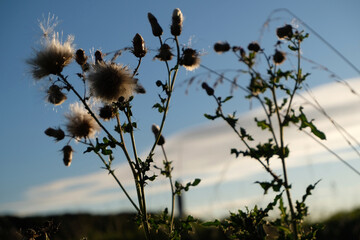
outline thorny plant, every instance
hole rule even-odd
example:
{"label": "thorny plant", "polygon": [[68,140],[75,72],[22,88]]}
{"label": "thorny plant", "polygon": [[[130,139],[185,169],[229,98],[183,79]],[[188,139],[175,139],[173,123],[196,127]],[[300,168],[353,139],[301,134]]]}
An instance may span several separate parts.
{"label": "thorny plant", "polygon": [[[162,134],[169,108],[171,98],[180,65],[189,70],[193,70],[199,66],[200,60],[198,53],[193,49],[187,48],[181,50],[178,38],[182,32],[183,22],[183,16],[180,9],[174,9],[170,29],[172,36],[163,41],[163,30],[153,14],[147,13],[153,35],[159,39],[160,47],[158,53],[155,57],[166,65],[167,79],[164,81],[159,81],[154,82],[161,91],[159,95],[159,102],[153,106],[162,116],[159,128],[156,124],[151,128],[156,138],[150,150],[145,159],[139,157],[134,134],[137,124],[133,119],[132,108],[132,101],[135,93],[145,94],[145,90],[138,81],[139,71],[143,57],[148,53],[144,40],[140,34],[136,34],[133,39],[131,48],[125,48],[115,51],[110,61],[104,60],[107,55],[98,50],[94,53],[94,62],[89,62],[88,57],[83,49],[74,50],[73,43],[74,38],[70,36],[63,44],[59,38],[59,34],[52,31],[56,24],[51,25],[50,21],[46,24],[40,24],[43,34],[41,41],[42,48],[34,51],[34,56],[27,61],[34,79],[44,81],[45,77],[50,85],[47,92],[47,99],[50,104],[61,105],[67,100],[67,94],[73,93],[79,101],[70,105],[70,113],[66,114],[66,132],[59,128],[48,128],[44,133],[58,141],[68,138],[66,145],[62,148],[64,165],[70,166],[74,151],[69,142],[76,140],[87,147],[84,153],[92,152],[97,155],[104,165],[104,169],[112,176],[138,214],[138,223],[143,229],[147,239],[152,239],[160,229],[171,239],[180,239],[182,234],[191,230],[191,223],[196,220],[190,216],[176,224],[174,220],[174,212],[175,196],[180,195],[182,191],[187,191],[189,187],[198,185],[201,180],[197,179],[184,185],[177,182],[173,183],[171,162],[167,158],[164,147],[165,140]],[[154,151],[157,145],[161,146],[164,156],[164,166],[155,168],[160,169],[160,173],[169,179],[171,190],[171,210],[169,216],[167,208],[159,218],[152,217],[147,211],[145,187],[149,181],[153,181],[158,177],[149,170],[153,165]],[[130,195],[117,176],[112,166],[115,159],[114,151],[117,147],[121,149],[127,161],[134,180],[137,197],[137,203]],[[82,71],[76,74],[84,83],[82,90],[76,89],[71,79],[63,74],[63,69],[71,63],[74,58]],[[134,71],[116,61],[123,51],[131,51],[139,61]],[[111,121],[115,124],[113,131],[105,127],[104,121]],[[96,111],[94,101],[103,104],[99,112]],[[96,136],[101,130],[105,135],[101,140]],[[126,136],[131,140],[130,149],[126,142]],[[170,45],[174,45],[176,50],[174,54]],[[35,234],[32,238],[36,238]]]}
{"label": "thorny plant", "polygon": [[[257,42],[253,42],[248,45],[247,50],[239,46],[231,46],[226,42],[219,42],[214,45],[214,50],[219,53],[232,51],[235,56],[247,69],[242,71],[250,77],[249,86],[241,88],[247,92],[246,98],[257,100],[261,106],[265,115],[264,119],[255,118],[256,125],[262,130],[271,133],[267,141],[254,144],[255,138],[245,128],[241,127],[241,123],[234,113],[227,115],[223,112],[223,105],[233,97],[231,96],[224,98],[216,95],[214,89],[205,82],[202,83],[202,87],[209,96],[213,97],[217,105],[215,115],[205,114],[205,117],[211,120],[220,119],[224,120],[235,133],[246,149],[231,149],[231,153],[238,157],[242,156],[251,158],[257,161],[271,177],[272,181],[257,182],[267,194],[270,189],[277,193],[273,201],[264,209],[255,208],[245,212],[240,210],[237,214],[231,213],[230,217],[223,222],[217,221],[207,223],[204,225],[214,225],[219,227],[232,239],[263,239],[271,237],[278,239],[315,239],[317,229],[304,230],[303,221],[309,212],[305,201],[317,184],[309,185],[301,201],[293,201],[291,193],[291,185],[288,177],[286,165],[290,150],[287,145],[284,133],[287,127],[291,124],[295,125],[301,130],[309,128],[312,134],[321,140],[325,140],[327,136],[314,125],[313,120],[308,120],[301,105],[297,110],[293,105],[293,99],[298,90],[301,89],[309,74],[304,74],[301,67],[301,44],[309,36],[302,31],[294,30],[290,24],[276,29],[276,34],[279,39],[275,46],[275,52],[269,57]],[[297,57],[297,67],[293,70],[284,70],[280,67],[286,59],[286,54],[279,49],[281,44],[287,44],[290,51],[294,52]],[[276,205],[279,205],[280,217],[267,223],[265,218]],[[272,168],[272,163],[278,159],[282,162],[282,174],[278,175]],[[256,63],[261,56],[265,59],[266,65],[265,73],[257,70]],[[287,209],[283,201],[284,191],[287,199]],[[279,95],[285,95],[280,103]],[[269,234],[271,229],[275,229],[275,233]]]}
{"label": "thorny plant", "polygon": [[[67,94],[71,92],[78,98],[79,102],[70,105],[70,113],[66,114],[66,133],[60,128],[48,128],[44,133],[58,141],[69,138],[67,144],[62,148],[64,164],[70,166],[74,150],[69,143],[75,139],[87,147],[85,153],[92,152],[99,157],[108,173],[112,176],[138,214],[137,222],[143,228],[147,239],[153,239],[158,232],[165,233],[168,239],[179,239],[192,229],[191,224],[196,220],[191,216],[176,222],[174,216],[175,197],[191,187],[199,184],[200,180],[196,179],[184,185],[172,179],[172,162],[168,160],[165,150],[165,139],[162,134],[179,68],[183,65],[189,71],[201,66],[213,73],[217,73],[213,70],[201,65],[198,53],[190,48],[180,50],[179,38],[183,25],[183,17],[180,9],[175,9],[172,16],[172,23],[170,29],[172,36],[164,41],[162,37],[163,31],[156,18],[149,12],[148,17],[153,35],[159,39],[160,46],[156,59],[164,62],[167,73],[167,80],[154,82],[162,92],[159,96],[159,102],[153,106],[162,116],[160,126],[152,125],[155,140],[145,160],[139,158],[136,146],[134,131],[137,127],[137,123],[133,121],[132,104],[134,93],[146,93],[137,80],[142,59],[148,54],[144,40],[140,34],[135,34],[132,48],[125,48],[115,51],[110,62],[103,59],[109,55],[97,50],[94,55],[95,61],[90,63],[83,49],[74,50],[72,36],[63,43],[59,41],[59,35],[53,31],[56,24],[39,24],[43,32],[42,49],[35,51],[34,57],[28,60],[33,77],[37,80],[47,77],[50,84],[47,93],[48,102],[55,105],[62,105],[67,99]],[[208,95],[214,98],[217,107],[214,115],[204,114],[210,120],[221,119],[225,121],[239,138],[246,149],[231,149],[232,155],[249,157],[258,162],[271,177],[271,181],[258,182],[266,195],[270,189],[277,193],[264,210],[256,206],[252,209],[240,210],[223,221],[206,222],[205,226],[217,226],[231,239],[316,239],[317,228],[305,229],[303,222],[309,211],[305,201],[318,182],[308,186],[301,200],[293,201],[291,193],[291,185],[288,178],[286,163],[290,151],[283,133],[291,123],[300,129],[309,128],[313,138],[324,140],[326,135],[314,125],[313,120],[308,120],[303,107],[296,108],[292,105],[294,97],[302,87],[306,89],[306,80],[309,74],[303,74],[301,66],[301,44],[309,36],[302,31],[295,31],[291,25],[286,25],[277,29],[276,33],[279,39],[272,55],[268,56],[257,42],[250,43],[247,49],[222,42],[214,44],[214,50],[219,53],[232,51],[236,57],[247,69],[240,71],[249,75],[250,79],[247,88],[233,83],[247,92],[247,98],[257,100],[265,113],[265,119],[254,119],[258,127],[269,132],[270,136],[267,141],[254,144],[256,139],[241,126],[235,114],[227,115],[223,112],[223,107],[232,97],[223,98],[216,95],[214,89],[204,82],[202,86]],[[171,192],[171,203],[170,214],[167,207],[160,216],[151,216],[146,209],[145,187],[148,182],[156,179],[157,175],[149,175],[151,166],[159,170],[169,181]],[[123,152],[133,176],[137,195],[137,203],[133,200],[116,175],[112,165],[115,158],[113,150],[119,147]],[[62,72],[64,67],[70,64],[74,58],[83,71],[76,76],[84,82],[83,95]],[[282,44],[287,44],[290,51],[296,56],[297,64],[296,69],[284,71],[281,67],[286,58],[285,53],[279,50]],[[123,51],[131,51],[138,60],[136,68],[132,71],[127,67],[115,62]],[[156,146],[160,146],[164,157],[163,166],[153,166],[153,156]],[[257,69],[256,64],[260,57],[265,58],[266,67],[265,74]],[[272,169],[272,161],[281,160],[282,171],[280,175]],[[281,213],[276,219],[268,220],[268,215],[277,205]],[[24,236],[28,239],[34,239],[43,235],[34,230]],[[111,131],[106,128],[102,121],[112,121],[116,124]],[[94,110],[93,99],[103,104],[98,113]],[[102,131],[106,135],[102,139],[96,138],[98,131]],[[125,141],[126,136],[130,139],[131,151]],[[317,106],[319,111],[327,116],[321,106]],[[174,55],[170,45],[175,45],[176,51]],[[279,95],[286,95],[280,103]],[[175,55],[175,63],[170,66]],[[284,194],[286,199],[286,205],[283,199]],[[54,81],[49,75],[56,77]]]}

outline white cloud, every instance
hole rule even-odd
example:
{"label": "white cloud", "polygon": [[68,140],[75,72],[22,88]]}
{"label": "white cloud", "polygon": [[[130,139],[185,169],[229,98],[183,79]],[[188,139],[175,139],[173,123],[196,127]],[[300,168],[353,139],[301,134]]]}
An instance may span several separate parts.
{"label": "white cloud", "polygon": [[[241,157],[237,159],[229,153],[231,148],[243,148],[244,146],[229,127],[224,122],[210,122],[205,125],[192,127],[186,130],[168,138],[165,146],[168,157],[173,162],[174,170],[173,174],[175,179],[179,179],[183,182],[190,181],[195,178],[202,178],[202,183],[185,195],[189,203],[187,211],[200,216],[211,213],[215,215],[226,213],[231,209],[242,208],[247,205],[264,202],[262,195],[242,195],[228,200],[224,191],[215,201],[197,202],[196,192],[200,191],[211,196],[220,183],[222,188],[228,184],[240,183],[253,184],[248,180],[257,175],[266,180],[267,176],[259,164],[253,160]],[[30,188],[26,193],[21,201],[4,204],[0,205],[0,211],[9,211],[19,214],[32,214],[42,212],[64,210],[89,209],[118,210],[132,209],[112,178],[102,171],[83,176],[64,179]],[[326,183],[337,181],[335,176],[331,176],[317,168],[325,163],[336,162],[337,170],[342,182],[349,185],[347,189],[337,190],[343,194],[347,194],[359,186],[351,185],[351,179],[359,177],[312,139],[300,132],[294,127],[287,129],[285,139],[292,151],[287,165],[291,174],[290,179],[294,180],[298,187],[294,187],[295,195],[300,196],[308,184],[313,183],[314,179],[325,178]],[[330,116],[356,138],[360,139],[360,98],[352,93],[343,85],[333,83],[314,89],[313,94]],[[294,100],[295,105],[304,105],[304,110],[309,119],[315,118],[315,125],[326,133],[327,139],[324,143],[346,160],[352,162],[360,171],[360,163],[351,160],[360,158],[350,147],[335,128],[332,123],[298,95]],[[255,137],[262,136],[254,144],[267,139],[270,135],[256,127],[253,120],[256,115],[261,120],[261,109],[256,109],[239,117],[239,124]],[[167,181],[163,179],[156,183],[152,183],[146,188],[150,204],[155,210],[166,206],[159,206],[159,202],[151,200],[168,196],[169,186]],[[131,196],[135,199],[136,195],[133,187],[132,176],[127,164],[116,166],[116,172],[123,184],[129,191]],[[332,196],[328,191],[329,186],[325,185],[317,188],[318,195],[314,197],[323,200]],[[302,176],[296,174],[306,166],[317,174]],[[271,161],[271,165],[276,172],[281,175],[281,163],[275,159]],[[354,89],[360,89],[360,79],[355,79],[350,82]],[[162,156],[159,148],[155,155],[157,164],[161,166]],[[357,194],[353,196],[354,201],[348,204],[355,205],[360,196]],[[310,201],[315,207],[320,204],[314,200]],[[304,93],[305,99],[310,99],[308,95]],[[343,199],[339,199],[339,207]],[[255,189],[259,186],[250,185]],[[321,203],[323,207],[328,205]]]}

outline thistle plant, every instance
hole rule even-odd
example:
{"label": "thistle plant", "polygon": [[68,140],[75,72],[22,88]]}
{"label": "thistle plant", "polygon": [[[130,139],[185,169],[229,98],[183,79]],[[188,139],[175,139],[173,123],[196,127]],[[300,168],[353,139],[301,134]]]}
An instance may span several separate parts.
{"label": "thistle plant", "polygon": [[[238,137],[244,148],[240,149],[232,148],[231,153],[238,157],[248,157],[258,162],[271,178],[271,181],[257,181],[266,195],[270,189],[276,193],[274,200],[264,210],[256,206],[250,210],[231,213],[230,217],[223,222],[217,221],[204,224],[219,226],[231,239],[263,239],[267,238],[276,239],[315,239],[316,229],[304,230],[303,221],[308,213],[308,208],[304,202],[318,183],[308,186],[302,199],[294,202],[291,192],[291,185],[287,170],[287,161],[290,152],[285,136],[285,131],[291,124],[304,131],[308,128],[313,136],[322,140],[326,139],[325,134],[316,127],[313,121],[308,119],[302,106],[298,108],[293,105],[294,96],[301,89],[309,74],[303,73],[301,66],[301,44],[309,35],[301,31],[296,30],[290,25],[286,25],[275,30],[278,40],[275,46],[275,52],[271,55],[267,55],[264,49],[256,42],[250,43],[246,49],[240,46],[231,46],[226,42],[219,42],[214,45],[214,50],[219,53],[232,52],[238,61],[246,67],[242,72],[249,76],[248,86],[244,86],[234,83],[246,92],[246,98],[256,100],[263,110],[265,118],[261,119],[255,118],[256,126],[268,133],[268,141],[256,143],[256,138],[249,133],[247,129],[241,127],[241,123],[234,113],[228,115],[223,112],[223,107],[233,96],[224,98],[216,95],[216,91],[204,81],[202,87],[210,97],[214,98],[217,106],[214,115],[204,114],[209,120],[221,119],[226,122]],[[286,54],[279,48],[285,44],[295,54],[297,63],[295,69],[285,70],[281,67],[286,60]],[[273,221],[266,218],[276,205],[280,208],[280,216]],[[280,174],[273,169],[272,165],[276,160],[281,162],[282,170]],[[258,70],[258,62],[260,58],[265,60],[266,66],[265,71]],[[280,95],[285,97],[279,99]]]}
{"label": "thistle plant", "polygon": [[[181,34],[183,26],[183,16],[180,9],[175,9],[172,16],[172,22],[170,28],[171,36],[164,41],[162,37],[163,31],[155,16],[149,12],[148,17],[153,35],[159,39],[160,46],[159,51],[155,58],[163,62],[166,68],[167,80],[154,82],[160,89],[159,100],[153,107],[162,115],[162,119],[158,127],[152,127],[155,139],[145,159],[141,159],[138,152],[134,132],[138,124],[133,120],[132,101],[136,94],[142,94],[146,92],[139,79],[139,75],[142,59],[147,56],[148,51],[143,38],[140,34],[136,34],[133,39],[131,48],[125,48],[115,51],[111,60],[105,60],[109,54],[105,54],[98,50],[94,53],[94,61],[90,62],[88,57],[83,49],[75,50],[73,43],[74,39],[71,35],[65,42],[61,42],[58,33],[53,33],[53,26],[46,27],[42,25],[43,35],[40,49],[34,50],[34,56],[27,60],[33,78],[39,81],[47,81],[50,85],[47,94],[48,102],[55,105],[60,105],[67,101],[67,94],[74,94],[79,101],[70,104],[70,112],[65,114],[66,122],[66,129],[56,128],[47,128],[44,133],[58,142],[68,140],[62,149],[64,165],[70,166],[74,156],[74,152],[71,142],[76,141],[85,145],[85,153],[93,153],[98,156],[105,168],[121,189],[138,215],[139,224],[143,230],[147,239],[152,239],[159,230],[161,225],[165,225],[165,233],[169,239],[180,239],[183,233],[191,230],[191,222],[196,221],[190,216],[176,225],[174,221],[174,212],[175,196],[200,183],[199,179],[189,183],[184,186],[177,182],[173,183],[171,162],[167,158],[164,147],[165,142],[162,132],[164,128],[175,83],[180,66],[184,66],[187,70],[192,70],[199,66],[200,60],[196,50],[189,48],[181,50],[178,38]],[[153,166],[153,157],[156,146],[161,146],[164,156],[164,166],[156,168],[170,180],[171,198],[171,210],[169,216],[166,209],[160,217],[152,217],[147,210],[145,186],[151,181],[155,180],[157,176],[152,174],[150,170]],[[113,166],[115,159],[115,149],[121,149],[125,157],[133,177],[136,193],[136,201],[126,190],[117,176]],[[127,65],[115,62],[122,51],[129,51],[136,57],[138,62],[135,69],[130,69]],[[69,65],[74,60],[78,64],[80,72],[69,76],[63,75],[63,69]],[[77,89],[74,84],[75,80],[71,80],[74,76],[81,79],[84,84],[83,89]],[[105,128],[104,121],[114,123],[113,129]],[[100,111],[95,110],[100,105]],[[102,140],[99,135],[103,134]],[[125,140],[129,139],[130,144]]]}

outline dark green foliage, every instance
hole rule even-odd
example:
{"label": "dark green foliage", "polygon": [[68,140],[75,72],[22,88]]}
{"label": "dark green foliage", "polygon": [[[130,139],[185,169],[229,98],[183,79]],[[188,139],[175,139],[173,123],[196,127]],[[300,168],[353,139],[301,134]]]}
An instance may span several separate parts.
{"label": "dark green foliage", "polygon": [[281,193],[275,197],[273,202],[269,203],[265,209],[260,209],[256,206],[250,210],[247,207],[246,211],[238,210],[238,213],[230,213],[230,217],[225,219],[222,221],[216,220],[212,222],[207,222],[202,225],[206,226],[212,226],[219,227],[225,234],[229,239],[259,240],[264,240],[268,236],[264,228],[267,223],[265,219],[268,215],[268,212],[273,209],[276,205],[278,200],[281,199]]}
{"label": "dark green foliage", "polygon": [[201,179],[196,179],[192,182],[188,182],[185,186],[181,184],[182,183],[176,181],[175,184],[175,194],[181,194],[181,191],[188,191],[190,187],[193,187],[198,185],[201,181]]}

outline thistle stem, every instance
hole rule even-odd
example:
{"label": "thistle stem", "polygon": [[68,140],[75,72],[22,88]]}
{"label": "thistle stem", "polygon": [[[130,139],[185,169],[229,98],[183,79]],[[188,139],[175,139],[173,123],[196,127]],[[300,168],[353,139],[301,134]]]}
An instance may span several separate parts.
{"label": "thistle stem", "polygon": [[[100,153],[96,152],[95,152],[101,160],[102,161],[106,168],[113,177],[126,196],[131,203],[134,207],[138,213],[139,214],[141,214],[141,212],[139,208],[134,202],[124,187],[121,183],[119,179],[117,177],[114,172],[114,170],[112,170],[110,166],[102,156]],[[95,147],[91,141],[90,140],[90,144],[93,148]]]}
{"label": "thistle stem", "polygon": [[[172,233],[173,229],[174,217],[175,201],[175,197],[176,195],[174,189],[174,187],[171,174],[172,169],[170,167],[169,172],[169,176],[168,174],[169,181],[171,188],[171,207],[170,224],[170,233]],[[166,166],[170,166],[170,162],[169,162],[163,145],[161,145],[161,148],[165,159],[166,165]]]}
{"label": "thistle stem", "polygon": [[293,205],[290,191],[290,187],[288,181],[286,164],[285,159],[284,135],[284,127],[283,123],[281,119],[279,106],[277,102],[276,89],[275,91],[276,74],[275,76],[276,70],[276,66],[274,69],[274,78],[272,81],[271,91],[275,107],[275,111],[277,116],[279,128],[280,148],[280,157],[282,165],[284,184],[283,183],[286,193],[290,210],[292,226],[294,232],[294,236],[296,240],[298,239],[297,224],[295,217],[295,213]]}

